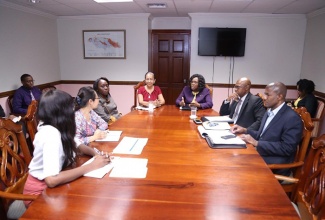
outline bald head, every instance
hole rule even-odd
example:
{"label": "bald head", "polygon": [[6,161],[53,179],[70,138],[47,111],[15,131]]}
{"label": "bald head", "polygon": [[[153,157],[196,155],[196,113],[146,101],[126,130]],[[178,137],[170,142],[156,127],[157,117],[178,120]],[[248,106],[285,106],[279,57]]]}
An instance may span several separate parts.
{"label": "bald head", "polygon": [[275,93],[280,96],[281,96],[282,100],[284,101],[286,97],[287,89],[285,85],[281,82],[274,82],[269,84],[265,87],[268,88]]}
{"label": "bald head", "polygon": [[243,77],[239,79],[236,82],[235,87],[234,85],[235,91],[235,92],[239,97],[243,97],[244,96],[248,93],[250,92],[251,82],[247,77]]}
{"label": "bald head", "polygon": [[251,82],[250,79],[246,77],[243,77],[239,79],[238,80],[237,82],[242,85],[248,86],[248,88],[249,90],[251,86]]}

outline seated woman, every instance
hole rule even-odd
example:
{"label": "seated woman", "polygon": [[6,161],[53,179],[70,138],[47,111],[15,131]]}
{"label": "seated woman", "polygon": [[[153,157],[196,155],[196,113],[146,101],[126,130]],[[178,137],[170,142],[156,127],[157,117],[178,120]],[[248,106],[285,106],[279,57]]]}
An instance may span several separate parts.
{"label": "seated woman", "polygon": [[108,124],[92,109],[96,109],[99,103],[99,98],[97,94],[93,88],[89,87],[82,87],[79,91],[75,99],[76,105],[75,109],[76,135],[75,139],[78,145],[83,144],[87,145],[91,142],[96,140],[105,138],[107,133],[106,129],[108,128]]}
{"label": "seated woman", "polygon": [[[74,180],[93,170],[100,168],[108,164],[110,160],[109,157],[98,155],[95,156],[95,160],[89,164],[71,169],[63,170],[67,167],[74,163],[77,149],[74,139],[76,128],[74,113],[74,105],[72,97],[68,94],[59,90],[50,90],[42,95],[38,107],[37,116],[40,121],[34,142],[34,148],[33,158],[29,166],[29,175],[24,186],[24,194],[35,195],[41,194],[44,189],[48,187],[51,188]],[[25,205],[28,206],[32,201],[24,201]]]}
{"label": "seated woman", "polygon": [[138,99],[139,105],[147,107],[149,106],[149,101],[153,101],[153,104],[157,107],[161,106],[161,105],[165,104],[165,101],[160,88],[158,87],[160,86],[154,86],[155,80],[156,82],[155,78],[154,73],[150,72],[147,72],[145,75],[145,81],[146,85],[139,88],[138,91]]}
{"label": "seated woman", "polygon": [[311,117],[315,117],[315,116],[317,109],[318,103],[316,98],[313,93],[315,89],[315,85],[313,81],[306,79],[300,79],[297,83],[298,96],[299,96],[293,103],[293,107],[305,107],[309,113],[310,113]]}
{"label": "seated woman", "polygon": [[99,102],[98,106],[94,110],[102,119],[108,123],[113,122],[120,118],[122,114],[118,112],[116,103],[114,101],[110,94],[109,81],[106,77],[101,77],[95,81],[93,85],[93,88],[97,93],[99,97]]}
{"label": "seated woman", "polygon": [[180,94],[176,100],[176,106],[183,106],[187,105],[191,106],[195,106],[198,108],[205,109],[212,108],[213,104],[209,89],[205,87],[205,80],[203,76],[199,74],[195,74],[190,77],[190,86],[185,86]]}

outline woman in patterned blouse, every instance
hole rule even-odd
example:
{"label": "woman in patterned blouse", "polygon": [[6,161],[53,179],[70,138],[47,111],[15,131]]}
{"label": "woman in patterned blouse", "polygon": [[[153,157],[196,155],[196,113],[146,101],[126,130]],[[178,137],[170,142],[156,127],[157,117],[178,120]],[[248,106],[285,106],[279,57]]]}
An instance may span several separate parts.
{"label": "woman in patterned blouse", "polygon": [[108,125],[93,109],[97,108],[99,102],[99,98],[97,94],[92,87],[82,87],[79,91],[75,99],[76,105],[75,111],[76,131],[76,135],[75,140],[77,145],[82,144],[86,145],[93,141],[105,138],[107,134]]}

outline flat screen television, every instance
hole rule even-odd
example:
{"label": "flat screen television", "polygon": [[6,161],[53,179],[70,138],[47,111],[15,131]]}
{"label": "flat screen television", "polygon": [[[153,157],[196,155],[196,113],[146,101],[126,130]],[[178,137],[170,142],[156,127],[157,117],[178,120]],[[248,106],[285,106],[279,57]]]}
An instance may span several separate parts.
{"label": "flat screen television", "polygon": [[214,28],[200,27],[199,30],[198,53],[199,56],[220,56],[239,57],[244,56],[245,52],[246,28]]}

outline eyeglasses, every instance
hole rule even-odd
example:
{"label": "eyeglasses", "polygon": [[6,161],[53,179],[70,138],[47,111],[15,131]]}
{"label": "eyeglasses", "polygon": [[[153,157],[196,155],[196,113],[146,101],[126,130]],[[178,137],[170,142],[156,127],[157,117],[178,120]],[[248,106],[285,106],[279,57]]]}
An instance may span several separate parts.
{"label": "eyeglasses", "polygon": [[234,88],[239,89],[239,88],[243,88],[245,86],[242,85],[238,86],[240,85],[235,85]]}
{"label": "eyeglasses", "polygon": [[36,80],[27,80],[24,82],[28,83],[32,83]]}
{"label": "eyeglasses", "polygon": [[156,79],[144,79],[147,81],[154,81]]}
{"label": "eyeglasses", "polygon": [[198,81],[193,81],[189,82],[192,84],[198,84]]}

